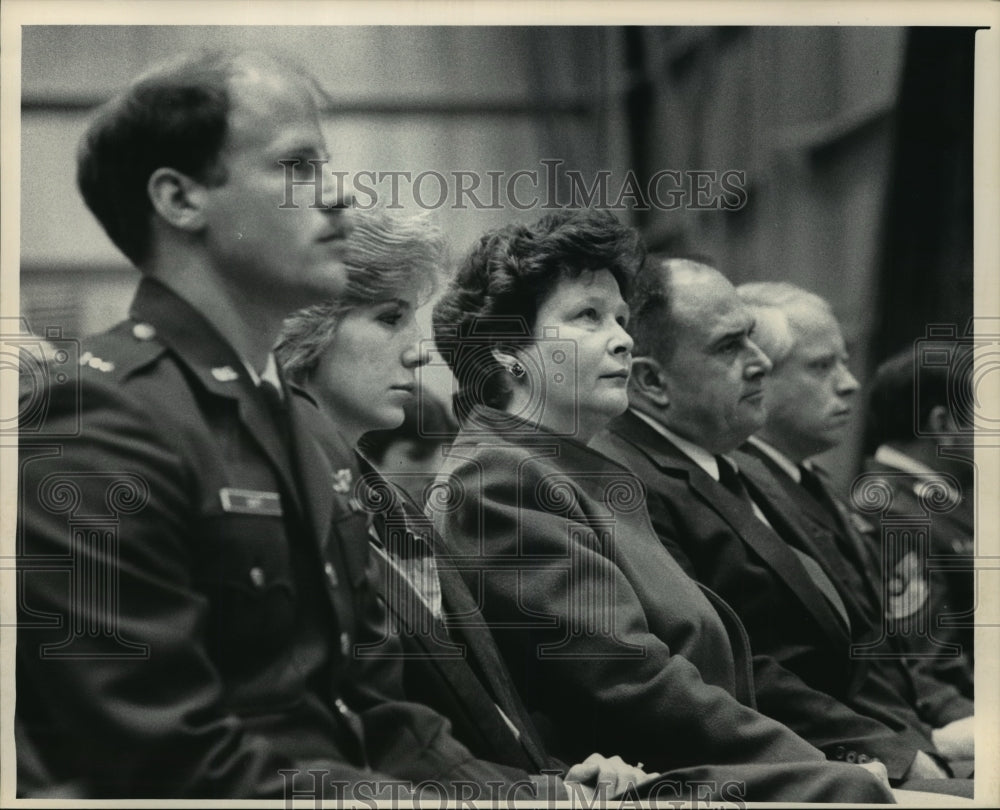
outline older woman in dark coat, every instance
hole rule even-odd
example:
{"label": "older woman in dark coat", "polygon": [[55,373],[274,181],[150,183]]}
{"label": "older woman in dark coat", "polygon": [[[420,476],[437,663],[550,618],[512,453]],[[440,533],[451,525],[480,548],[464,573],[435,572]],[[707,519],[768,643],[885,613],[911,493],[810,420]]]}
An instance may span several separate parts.
{"label": "older woman in dark coat", "polygon": [[784,726],[754,711],[750,651],[739,619],[720,599],[705,591],[681,570],[653,533],[645,507],[643,483],[628,471],[587,446],[587,442],[626,406],[631,344],[625,294],[644,257],[637,235],[608,212],[558,212],[530,225],[515,224],[484,235],[434,310],[436,344],[459,384],[454,406],[462,425],[426,507],[452,555],[439,563],[463,570],[525,702],[547,733],[554,752],[569,760],[591,750],[613,751],[659,772],[685,767],[711,787],[676,782],[674,799],[709,795],[716,800],[793,801],[890,801],[888,791],[862,768],[825,762],[823,755]]}

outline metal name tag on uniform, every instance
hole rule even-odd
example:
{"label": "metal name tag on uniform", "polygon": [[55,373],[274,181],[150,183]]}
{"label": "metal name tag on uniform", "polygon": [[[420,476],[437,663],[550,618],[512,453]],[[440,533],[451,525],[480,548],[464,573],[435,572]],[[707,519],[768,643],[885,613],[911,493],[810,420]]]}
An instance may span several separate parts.
{"label": "metal name tag on uniform", "polygon": [[250,514],[268,516],[281,516],[283,512],[279,493],[275,492],[249,490],[245,489],[221,488],[219,494],[223,510],[228,513]]}

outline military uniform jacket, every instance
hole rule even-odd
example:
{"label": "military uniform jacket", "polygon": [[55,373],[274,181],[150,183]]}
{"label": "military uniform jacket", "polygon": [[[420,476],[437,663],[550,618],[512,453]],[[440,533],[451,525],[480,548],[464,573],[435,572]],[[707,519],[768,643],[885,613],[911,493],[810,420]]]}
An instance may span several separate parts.
{"label": "military uniform jacket", "polygon": [[[741,467],[745,465],[749,475],[760,477],[760,487],[776,484],[798,521],[817,559],[825,565],[842,598],[852,609],[852,638],[862,647],[861,654],[868,655],[867,666],[898,694],[906,695],[922,720],[934,728],[973,714],[973,705],[947,677],[953,668],[937,664],[960,663],[964,659],[906,659],[907,650],[913,650],[917,642],[910,636],[887,635],[887,623],[883,618],[886,602],[891,606],[896,603],[891,593],[888,600],[883,592],[879,546],[871,536],[878,533],[871,523],[848,509],[826,485],[832,503],[823,505],[765,454],[749,442],[735,456]],[[746,462],[748,456],[761,463]]]}
{"label": "military uniform jacket", "polygon": [[[757,703],[761,711],[783,722],[835,759],[853,761],[876,757],[884,762],[891,778],[902,778],[918,749],[935,754],[928,729],[898,695],[881,694],[869,701],[859,698],[869,677],[865,665],[851,660],[849,631],[786,542],[755,516],[748,506],[711,477],[666,438],[631,412],[625,413],[594,441],[595,446],[636,473],[647,486],[649,511],[660,542],[690,575],[712,588],[730,604],[744,622],[753,645]],[[798,532],[777,509],[765,510],[776,530]],[[768,496],[757,489],[751,491],[758,504],[766,504]]]}
{"label": "military uniform jacket", "polygon": [[[377,597],[389,614],[385,632],[396,634],[399,644],[389,644],[381,639],[357,652],[362,658],[399,657],[407,699],[433,707],[451,722],[451,733],[476,756],[509,769],[509,778],[535,782],[540,797],[550,792],[553,780],[539,777],[543,772],[564,773],[565,765],[547,754],[536,730],[513,685],[489,631],[458,571],[439,563],[438,574],[444,613],[435,617],[407,581],[397,575],[378,554],[371,554],[369,564]],[[429,552],[444,557],[442,547],[429,520],[403,491],[389,483],[363,458],[356,454],[351,470],[352,503],[371,519],[371,530],[393,549],[393,536],[411,531],[421,534]],[[325,452],[337,460],[342,443],[334,434],[320,437]]]}
{"label": "military uniform jacket", "polygon": [[[17,715],[25,752],[39,754],[54,780],[87,797],[264,797],[315,796],[310,768],[323,772],[319,785],[369,779],[504,778],[497,770],[479,762],[447,733],[447,721],[431,709],[402,700],[400,675],[391,662],[358,662],[353,647],[381,635],[383,616],[367,580],[367,524],[332,487],[335,472],[311,437],[330,428],[316,409],[286,395],[287,421],[274,416],[235,352],[196,310],[161,284],[144,279],[133,304],[130,320],[82,344],[80,357],[49,370],[47,384],[25,390],[20,448]],[[23,781],[21,794],[48,788]]]}
{"label": "military uniform jacket", "polygon": [[[823,755],[796,735],[752,709],[753,684],[746,638],[731,610],[722,618],[701,588],[667,555],[648,522],[642,483],[628,471],[581,444],[540,431],[492,430],[505,416],[482,408],[458,435],[438,476],[438,486],[446,490],[429,498],[427,509],[450,554],[449,564],[461,570],[489,625],[527,708],[546,720],[550,746],[563,760],[574,761],[595,750],[616,754],[659,771],[702,765],[760,764],[764,771],[783,761],[818,762]],[[784,782],[771,771],[771,786],[797,782],[790,772]]]}
{"label": "military uniform jacket", "polygon": [[[911,620],[918,611],[926,611],[929,617],[928,635],[909,634],[903,641],[906,649],[922,657],[912,659],[917,667],[935,678],[955,686],[968,699],[974,696],[974,613],[976,602],[974,564],[975,553],[973,500],[969,497],[939,498],[942,489],[926,488],[935,476],[902,471],[867,458],[864,477],[859,483],[866,492],[876,488],[888,495],[882,512],[868,515],[871,525],[864,535],[879,564],[883,563],[883,531],[892,532],[894,524],[916,531],[925,530],[928,536],[926,553],[930,559],[923,563],[913,545],[892,545],[889,559],[885,560],[890,590],[882,601],[882,608],[889,619],[897,621]],[[961,653],[954,657],[943,645],[950,645]]]}

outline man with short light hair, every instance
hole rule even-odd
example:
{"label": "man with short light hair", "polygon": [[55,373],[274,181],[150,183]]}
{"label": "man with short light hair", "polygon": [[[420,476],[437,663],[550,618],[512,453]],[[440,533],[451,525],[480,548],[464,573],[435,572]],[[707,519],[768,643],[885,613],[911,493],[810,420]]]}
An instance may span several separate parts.
{"label": "man with short light hair", "polygon": [[[811,552],[821,561],[843,600],[852,607],[852,637],[859,643],[874,643],[884,632],[880,551],[861,532],[867,522],[841,499],[829,478],[811,457],[835,447],[847,437],[859,384],[848,368],[848,354],[838,321],[826,300],[790,283],[762,282],[741,285],[736,291],[757,318],[755,337],[774,365],[765,389],[766,422],[736,457],[752,477],[760,475],[760,468],[746,461],[749,455],[760,461],[770,479],[756,481],[761,487],[775,482],[787,498],[787,511],[798,519],[809,538]],[[950,760],[972,760],[972,703],[955,689],[904,658],[905,649],[894,638],[888,658],[874,656],[869,660],[870,681],[882,683],[884,691],[904,695],[922,722],[932,727],[931,737],[940,752]]]}

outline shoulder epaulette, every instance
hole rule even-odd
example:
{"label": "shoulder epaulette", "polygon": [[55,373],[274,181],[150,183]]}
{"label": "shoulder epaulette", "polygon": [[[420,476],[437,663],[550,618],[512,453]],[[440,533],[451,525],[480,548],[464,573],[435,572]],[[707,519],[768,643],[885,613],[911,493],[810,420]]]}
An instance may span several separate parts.
{"label": "shoulder epaulette", "polygon": [[165,347],[156,338],[155,328],[148,324],[131,321],[124,321],[105,332],[82,339],[77,344],[77,357],[69,359],[78,367],[80,379],[84,379],[91,375],[104,375],[119,380],[124,380],[137,371],[153,362],[165,352]]}

